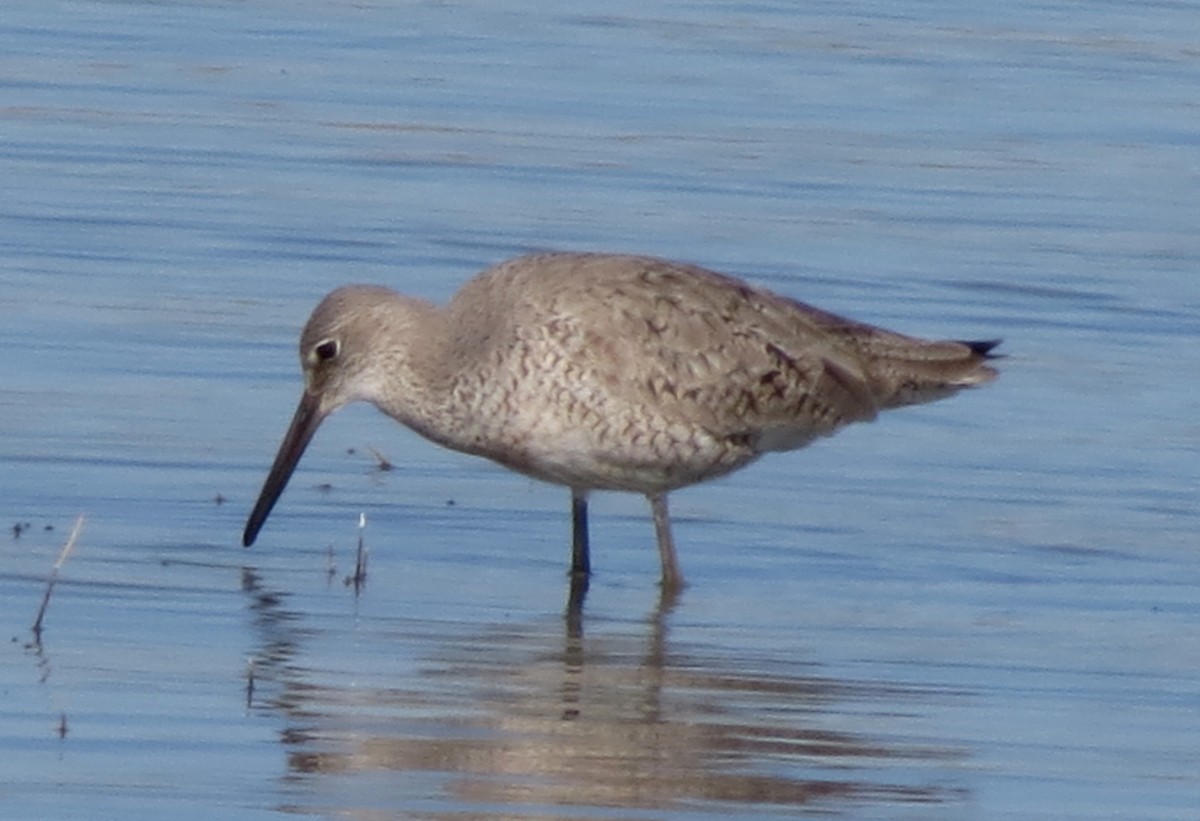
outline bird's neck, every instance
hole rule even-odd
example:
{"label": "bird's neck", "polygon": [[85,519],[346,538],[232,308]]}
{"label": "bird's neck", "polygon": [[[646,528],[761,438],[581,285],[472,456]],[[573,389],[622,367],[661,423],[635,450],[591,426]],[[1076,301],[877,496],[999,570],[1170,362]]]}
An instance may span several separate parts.
{"label": "bird's neck", "polygon": [[427,302],[405,297],[402,312],[394,312],[384,343],[386,354],[378,358],[380,368],[371,400],[381,411],[425,437],[450,448],[464,450],[462,425],[458,423],[459,409],[455,401],[454,388],[460,368],[455,348],[455,340],[447,310]]}

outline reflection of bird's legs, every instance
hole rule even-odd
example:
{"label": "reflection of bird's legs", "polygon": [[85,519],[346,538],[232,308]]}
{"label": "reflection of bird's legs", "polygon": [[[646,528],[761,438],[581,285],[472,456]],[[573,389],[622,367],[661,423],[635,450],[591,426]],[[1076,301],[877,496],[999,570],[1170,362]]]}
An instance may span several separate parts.
{"label": "reflection of bird's legs", "polygon": [[582,708],[581,700],[582,678],[585,662],[582,610],[588,587],[588,577],[586,573],[577,573],[573,572],[570,577],[569,594],[565,616],[566,630],[563,657],[563,679],[561,691],[562,709],[562,719],[573,720],[580,716]]}
{"label": "reflection of bird's legs", "polygon": [[583,607],[589,585],[589,580],[586,574],[571,573],[570,579],[568,600],[565,614],[568,648],[573,641],[577,643],[582,640],[583,630]]}

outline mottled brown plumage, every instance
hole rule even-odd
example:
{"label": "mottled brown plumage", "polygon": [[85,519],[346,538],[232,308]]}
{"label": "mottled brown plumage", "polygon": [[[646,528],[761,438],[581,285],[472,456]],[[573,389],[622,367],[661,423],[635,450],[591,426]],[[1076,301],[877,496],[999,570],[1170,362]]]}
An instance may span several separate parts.
{"label": "mottled brown plumage", "polygon": [[321,419],[351,401],[364,400],[440,445],[492,459],[514,470],[573,489],[574,572],[589,572],[585,497],[594,489],[636,491],[651,499],[666,588],[682,585],[670,531],[665,495],[671,490],[728,473],[771,451],[796,449],[851,422],[872,420],[880,410],[936,399],[997,376],[985,362],[993,342],[925,341],[855,322],[698,267],[648,257],[563,253],[521,257],[490,268],[467,283],[443,309],[377,286],[351,285],[335,290],[317,306],[302,335],[300,350],[306,384],[301,403],[246,527],[244,544],[251,544]]}

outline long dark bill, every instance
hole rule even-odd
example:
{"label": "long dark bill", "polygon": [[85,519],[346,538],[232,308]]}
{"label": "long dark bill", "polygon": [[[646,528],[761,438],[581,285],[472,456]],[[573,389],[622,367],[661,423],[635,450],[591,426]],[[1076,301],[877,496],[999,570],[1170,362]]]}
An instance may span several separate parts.
{"label": "long dark bill", "polygon": [[315,395],[305,392],[302,397],[265,481],[257,501],[248,519],[243,535],[243,544],[246,548],[252,545],[276,502],[286,486],[293,471],[324,417],[320,410],[319,401]]}

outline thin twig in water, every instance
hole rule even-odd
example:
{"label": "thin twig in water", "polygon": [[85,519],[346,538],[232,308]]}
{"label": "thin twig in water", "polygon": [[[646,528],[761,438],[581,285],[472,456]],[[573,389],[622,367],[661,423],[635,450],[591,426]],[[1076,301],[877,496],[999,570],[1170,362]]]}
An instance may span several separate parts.
{"label": "thin twig in water", "polygon": [[393,469],[393,465],[379,450],[369,445],[367,447],[375,458],[377,462],[377,469],[380,471],[389,471]]}
{"label": "thin twig in water", "polygon": [[331,544],[327,546],[327,567],[326,571],[327,581],[327,585],[332,583],[337,574],[337,568],[334,551],[334,546]]}
{"label": "thin twig in water", "polygon": [[252,709],[256,682],[255,673],[255,660],[251,658],[247,660],[246,675],[246,710]]}
{"label": "thin twig in water", "polygon": [[365,546],[364,534],[366,523],[366,515],[360,513],[359,526],[359,531],[354,574],[346,580],[347,584],[353,586],[356,597],[360,592],[366,581],[368,552]]}
{"label": "thin twig in water", "polygon": [[81,513],[77,518],[67,540],[62,549],[50,573],[42,601],[32,628],[35,641],[40,644],[43,619],[59,572],[72,551],[82,527],[85,516]]}

